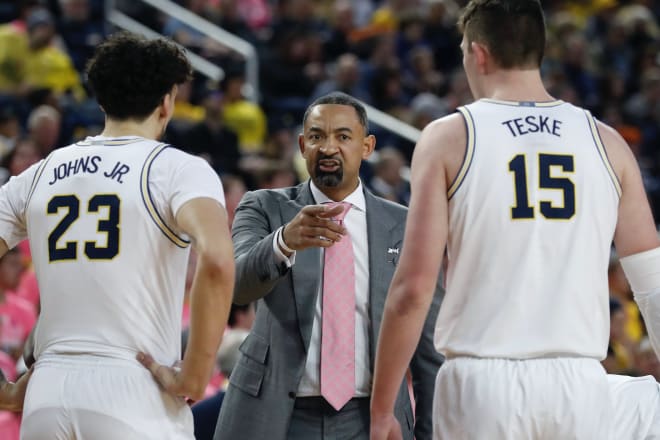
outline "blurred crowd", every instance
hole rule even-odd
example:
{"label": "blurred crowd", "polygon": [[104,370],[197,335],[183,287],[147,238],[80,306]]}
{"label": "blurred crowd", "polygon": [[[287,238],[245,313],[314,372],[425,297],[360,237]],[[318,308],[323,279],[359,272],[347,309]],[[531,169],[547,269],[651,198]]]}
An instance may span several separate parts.
{"label": "blurred crowd", "polygon": [[[245,60],[236,52],[186,24],[139,1],[116,0],[112,3],[122,12],[221,67],[225,76],[218,82],[197,74],[192,82],[179,90],[175,115],[165,135],[166,142],[207,159],[222,178],[229,215],[247,190],[288,186],[308,178],[296,143],[304,110],[314,98],[338,89],[419,128],[473,100],[462,67],[456,23],[463,0],[177,0],[182,6],[254,45],[259,57],[259,90],[252,90],[247,80]],[[0,184],[58,148],[100,131],[104,116],[86,87],[83,70],[96,45],[115,30],[106,20],[105,0],[21,0],[0,3]],[[600,119],[616,128],[629,144],[638,159],[656,218],[660,217],[660,0],[549,0],[543,2],[547,18],[548,42],[541,74],[554,97],[588,108]],[[11,378],[21,371],[19,352],[39,312],[38,288],[30,264],[29,246],[23,245],[0,260],[0,368]],[[611,343],[605,365],[610,372],[660,376],[660,365],[653,352],[615,253],[610,268]],[[409,199],[407,171],[415,144],[381,126],[370,126],[377,139],[376,153],[362,168],[362,181],[377,194],[406,205]],[[10,414],[0,413],[0,438],[11,439],[17,422]],[[220,366],[209,393],[221,390],[224,374]]]}

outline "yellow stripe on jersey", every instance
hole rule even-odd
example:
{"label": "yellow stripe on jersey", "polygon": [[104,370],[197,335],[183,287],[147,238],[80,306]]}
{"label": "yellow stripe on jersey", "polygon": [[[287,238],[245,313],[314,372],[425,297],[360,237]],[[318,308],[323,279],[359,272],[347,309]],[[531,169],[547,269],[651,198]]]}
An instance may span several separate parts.
{"label": "yellow stripe on jersey", "polygon": [[164,149],[168,147],[166,144],[160,144],[151,152],[145,161],[141,173],[141,190],[142,198],[149,214],[160,230],[164,233],[166,237],[176,245],[183,248],[187,247],[190,243],[190,241],[178,236],[163,220],[154,205],[148,185],[149,175],[150,168],[154,160]]}
{"label": "yellow stripe on jersey", "polygon": [[473,118],[466,107],[460,107],[457,109],[463,116],[466,124],[467,134],[467,140],[466,149],[462,165],[447,193],[448,199],[451,199],[463,181],[466,175],[472,161],[474,153],[476,139],[475,138],[475,131]]}
{"label": "yellow stripe on jersey", "polygon": [[603,162],[609,174],[617,192],[620,198],[622,194],[621,184],[618,177],[615,173],[605,149],[601,138],[597,128],[596,123],[594,118],[589,111],[585,110],[585,112],[591,131],[594,141]]}

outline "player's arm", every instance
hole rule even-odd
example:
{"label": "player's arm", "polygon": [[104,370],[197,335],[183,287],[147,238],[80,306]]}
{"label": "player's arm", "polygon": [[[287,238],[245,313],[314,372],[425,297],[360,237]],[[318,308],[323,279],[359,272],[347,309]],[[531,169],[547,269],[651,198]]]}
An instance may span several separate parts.
{"label": "player's arm", "polygon": [[622,258],[658,247],[660,242],[651,210],[643,184],[638,163],[634,155],[623,138],[613,128],[598,122],[598,129],[609,157],[614,167],[621,184],[622,192],[619,205],[618,218],[614,240],[618,256]]}
{"label": "player's arm", "polygon": [[622,191],[614,240],[616,249],[640,310],[644,318],[656,356],[660,356],[660,242],[651,210],[643,185],[638,163],[631,150],[621,136],[613,129],[599,122],[598,129],[621,184]]}
{"label": "player's arm", "polygon": [[401,257],[389,290],[378,340],[371,406],[371,439],[385,439],[399,429],[393,414],[396,397],[403,377],[416,347],[435,291],[448,233],[448,216],[447,183],[443,152],[455,142],[455,132],[463,130],[462,122],[453,115],[430,124],[423,132],[416,146],[411,166],[411,197]]}
{"label": "player's arm", "polygon": [[186,203],[179,209],[176,219],[178,226],[192,238],[197,257],[197,267],[190,293],[191,313],[189,336],[186,352],[183,358],[181,373],[186,396],[196,399],[201,398],[211,376],[217,352],[228,318],[234,285],[235,269],[230,231],[226,211],[217,201],[209,198],[197,198]]}
{"label": "player's arm", "polygon": [[170,393],[196,400],[202,398],[213,370],[216,355],[228,318],[234,284],[235,268],[226,210],[214,199],[202,197],[187,201],[177,212],[176,221],[179,228],[192,238],[192,243],[197,255],[197,266],[190,293],[191,309],[188,344],[181,365],[180,372],[170,366],[159,365],[147,354],[142,353],[137,357],[152,373],[160,384]]}

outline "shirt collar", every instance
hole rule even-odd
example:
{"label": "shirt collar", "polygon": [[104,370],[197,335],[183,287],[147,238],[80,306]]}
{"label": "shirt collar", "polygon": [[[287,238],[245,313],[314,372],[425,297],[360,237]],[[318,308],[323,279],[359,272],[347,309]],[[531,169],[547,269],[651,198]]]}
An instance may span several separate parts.
{"label": "shirt collar", "polygon": [[[361,181],[359,178],[358,187],[342,201],[350,203],[361,211],[366,212],[366,202]],[[310,187],[314,200],[319,204],[330,202],[334,202],[329,198],[314,184],[313,180],[310,179]]]}

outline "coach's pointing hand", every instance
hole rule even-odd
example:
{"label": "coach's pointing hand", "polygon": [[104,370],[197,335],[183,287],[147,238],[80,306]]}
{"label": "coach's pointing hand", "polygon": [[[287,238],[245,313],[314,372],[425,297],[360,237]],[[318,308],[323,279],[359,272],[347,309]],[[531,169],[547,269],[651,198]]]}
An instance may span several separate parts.
{"label": "coach's pointing hand", "polygon": [[[342,238],[346,233],[346,228],[335,221],[332,218],[342,213],[343,209],[342,205],[338,205],[331,207],[324,205],[308,205],[303,208],[290,222],[286,224],[282,231],[282,238],[286,246],[290,249],[295,251],[305,249],[311,247],[322,247],[326,248],[331,246]],[[288,254],[285,248],[281,251]]]}

